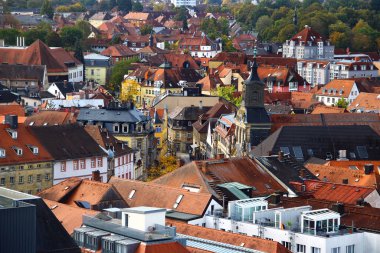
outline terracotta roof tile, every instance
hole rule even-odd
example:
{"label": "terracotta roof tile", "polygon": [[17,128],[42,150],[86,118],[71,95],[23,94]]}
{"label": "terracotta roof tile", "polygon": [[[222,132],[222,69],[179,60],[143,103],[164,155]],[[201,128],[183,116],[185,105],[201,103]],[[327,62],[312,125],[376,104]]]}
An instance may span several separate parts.
{"label": "terracotta roof tile", "polygon": [[287,253],[289,252],[284,246],[277,242],[243,235],[232,233],[214,229],[191,225],[171,220],[167,221],[167,225],[172,225],[176,227],[176,231],[179,233],[204,239],[215,241],[232,245],[237,246],[241,246],[243,242],[245,248],[257,250],[262,252],[281,253]]}
{"label": "terracotta roof tile", "polygon": [[316,95],[328,96],[332,96],[336,97],[337,96],[341,97],[348,98],[352,89],[355,84],[355,80],[338,79],[334,79],[328,83],[323,87],[316,92]]}
{"label": "terracotta roof tile", "polygon": [[[22,125],[23,124],[18,125],[17,129],[13,130],[17,132],[17,137],[13,139],[9,131],[11,131],[9,124],[0,124],[0,131],[2,138],[0,138],[0,148],[5,150],[5,157],[1,158],[1,165],[5,165],[25,163],[30,163],[51,161],[54,159],[48,151],[44,147],[36,136],[32,132],[29,127]],[[31,149],[33,145],[38,148],[38,154],[34,154]],[[15,147],[22,149],[22,155],[17,155]]]}
{"label": "terracotta roof tile", "polygon": [[189,253],[189,251],[183,246],[178,242],[169,242],[167,243],[163,242],[159,242],[161,243],[152,244],[140,243],[138,247],[135,252],[136,253],[167,253],[171,252],[180,253]]}
{"label": "terracotta roof tile", "polygon": [[325,200],[338,202],[355,205],[358,199],[365,198],[370,194],[377,190],[373,187],[367,187],[350,185],[337,183],[320,181],[312,180],[306,180],[302,183],[305,185],[306,194],[310,194],[312,196],[317,199],[321,199]]}
{"label": "terracotta roof tile", "polygon": [[[186,213],[198,215],[203,215],[212,197],[211,194],[203,193],[194,193],[181,188],[181,186],[177,188],[151,182],[151,183],[129,180],[112,177],[109,182],[112,185],[117,189],[130,207],[143,206],[149,206],[170,209],[175,209],[176,211]],[[179,195],[183,195],[183,197],[177,208],[173,208]],[[130,199],[130,195],[133,190],[135,190],[135,192]]]}
{"label": "terracotta roof tile", "polygon": [[127,20],[137,20],[142,21],[146,20],[145,21],[149,19],[150,17],[150,13],[138,12],[129,12],[128,14],[124,16],[124,19]]}
{"label": "terracotta roof tile", "polygon": [[335,107],[333,106],[317,105],[314,109],[311,114],[320,114],[337,113],[345,113],[346,111],[346,109],[344,108]]}
{"label": "terracotta roof tile", "polygon": [[327,180],[327,182],[341,184],[343,179],[347,179],[349,185],[355,186],[372,187],[376,187],[380,182],[377,182],[378,172],[376,176],[376,171],[368,175],[365,174],[363,166],[349,165],[351,166],[355,166],[359,169],[351,169],[348,165],[343,167],[344,166],[321,165],[308,163],[304,166],[321,180]]}
{"label": "terracotta roof tile", "polygon": [[121,44],[120,45],[118,44],[119,45],[114,45],[109,47],[101,52],[100,54],[105,56],[116,57],[123,57],[136,55],[137,53],[125,45]]}
{"label": "terracotta roof tile", "polygon": [[[211,187],[210,182],[214,182],[214,184],[220,184],[230,182],[238,182],[246,185],[255,187],[256,190],[253,191],[253,196],[266,196],[277,191],[287,192],[273,177],[272,177],[252,160],[245,157],[243,158],[233,158],[221,160],[211,160],[192,162],[185,165],[153,181],[154,183],[174,187],[182,187],[183,184],[187,183],[198,186],[200,188],[200,192],[213,194],[217,198],[219,197],[215,190]],[[270,185],[270,190],[265,185],[265,184]],[[205,169],[207,173],[204,172]]]}
{"label": "terracotta roof tile", "polygon": [[317,42],[325,42],[325,39],[318,33],[310,27],[306,26],[304,29],[292,37],[291,40],[295,41],[297,45],[297,43],[302,42],[305,44],[306,44],[309,42],[313,43],[311,44],[313,45],[317,45]]}
{"label": "terracotta roof tile", "polygon": [[352,111],[368,112],[373,112],[378,113],[380,109],[380,94],[375,93],[371,93],[361,92],[359,94],[353,102],[348,106],[347,110]]}
{"label": "terracotta roof tile", "polygon": [[98,211],[90,210],[82,208],[72,206],[64,204],[54,201],[46,199],[43,199],[45,203],[64,227],[68,233],[68,234],[72,235],[74,231],[75,228],[78,228],[82,226],[82,217],[84,214],[91,215],[96,215],[100,212]]}
{"label": "terracotta roof tile", "polygon": [[4,115],[4,116],[8,114],[11,115],[15,115],[23,117],[25,116],[25,112],[24,108],[20,105],[16,103],[13,103],[9,104],[0,104],[0,115]]}
{"label": "terracotta roof tile", "polygon": [[75,123],[76,120],[74,114],[70,112],[58,111],[51,111],[45,110],[47,111],[40,111],[36,113],[31,116],[27,117],[26,122],[25,120],[25,125],[41,126],[46,125],[50,125],[50,126],[58,124],[59,125]]}

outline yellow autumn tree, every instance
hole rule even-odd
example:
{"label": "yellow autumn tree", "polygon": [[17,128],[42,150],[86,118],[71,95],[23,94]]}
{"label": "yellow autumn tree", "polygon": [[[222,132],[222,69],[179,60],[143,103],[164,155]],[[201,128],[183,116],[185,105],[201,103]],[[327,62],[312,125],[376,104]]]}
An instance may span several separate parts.
{"label": "yellow autumn tree", "polygon": [[140,95],[140,86],[138,82],[134,80],[130,79],[126,79],[122,81],[122,89],[120,95],[120,100],[125,101],[133,101],[134,103],[138,102],[136,97]]}

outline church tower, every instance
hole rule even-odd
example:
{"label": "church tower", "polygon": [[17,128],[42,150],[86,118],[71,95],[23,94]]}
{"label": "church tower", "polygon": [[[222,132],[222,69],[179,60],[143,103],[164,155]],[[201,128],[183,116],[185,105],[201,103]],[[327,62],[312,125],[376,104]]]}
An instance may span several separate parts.
{"label": "church tower", "polygon": [[264,90],[265,84],[260,79],[258,73],[258,66],[256,58],[256,47],[254,50],[254,59],[248,79],[244,83],[244,90],[242,96],[243,96],[241,105],[236,115],[235,120],[236,128],[235,133],[235,137],[237,145],[237,150],[240,155],[247,155],[252,147],[256,146],[266,138],[269,134],[271,126],[270,119],[264,106]]}

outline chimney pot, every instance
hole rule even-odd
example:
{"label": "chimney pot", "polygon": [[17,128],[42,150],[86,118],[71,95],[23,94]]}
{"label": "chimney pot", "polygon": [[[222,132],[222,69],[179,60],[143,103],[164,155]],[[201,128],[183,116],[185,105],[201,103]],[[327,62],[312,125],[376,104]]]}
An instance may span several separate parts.
{"label": "chimney pot", "polygon": [[94,181],[101,182],[100,171],[98,170],[96,170],[92,172],[92,181]]}

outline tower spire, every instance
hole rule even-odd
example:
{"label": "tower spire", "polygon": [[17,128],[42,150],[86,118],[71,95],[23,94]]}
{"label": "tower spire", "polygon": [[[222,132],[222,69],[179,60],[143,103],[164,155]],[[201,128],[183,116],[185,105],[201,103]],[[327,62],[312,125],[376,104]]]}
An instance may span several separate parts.
{"label": "tower spire", "polygon": [[246,84],[247,82],[256,81],[260,81],[260,79],[258,75],[257,68],[258,70],[257,57],[257,47],[255,44],[254,49],[254,55],[253,62],[251,66],[251,69],[250,74],[247,80],[246,79]]}

